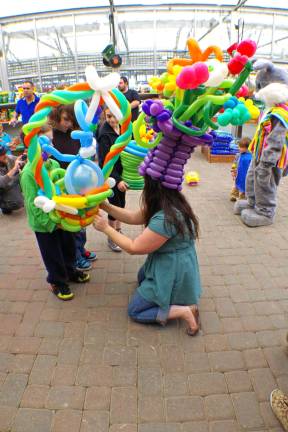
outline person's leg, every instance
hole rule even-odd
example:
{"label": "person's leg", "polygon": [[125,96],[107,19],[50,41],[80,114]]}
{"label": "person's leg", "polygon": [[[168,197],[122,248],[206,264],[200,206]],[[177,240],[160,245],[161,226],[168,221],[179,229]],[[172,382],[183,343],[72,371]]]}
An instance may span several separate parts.
{"label": "person's leg", "polygon": [[[118,207],[122,207],[122,205],[123,197],[122,199],[123,192],[119,191],[117,187],[116,185],[113,189],[114,196],[108,198],[109,203]],[[121,223],[114,218],[110,215],[108,213],[108,222],[111,227],[112,227],[116,230],[120,231]],[[122,249],[115,243],[109,238],[108,239],[108,245],[111,250],[115,252],[122,252]],[[125,192],[124,194],[124,207],[125,205]]]}
{"label": "person's leg", "polygon": [[[126,192],[123,192],[118,190],[118,207],[123,208],[125,208],[126,202]],[[121,232],[121,222],[117,220],[116,221],[116,227],[115,229],[120,232]]]}
{"label": "person's leg", "polygon": [[145,278],[145,276],[144,265],[141,267],[140,268],[137,275],[138,285],[140,285]]}
{"label": "person's leg", "polygon": [[196,305],[190,306],[172,305],[166,310],[161,309],[157,304],[150,302],[146,300],[136,291],[133,296],[128,306],[128,314],[130,318],[137,322],[142,323],[158,323],[164,326],[167,322],[167,320],[179,319],[183,319],[187,324],[187,333],[192,336],[193,336],[198,332],[199,328],[199,324],[197,319],[194,314],[198,310]]}
{"label": "person's leg", "polygon": [[69,280],[73,282],[81,283],[89,281],[90,277],[88,273],[76,269],[75,260],[76,254],[75,239],[75,234],[67,231],[61,230],[60,236],[61,238],[61,246],[66,269],[68,276]]}
{"label": "person's leg", "polygon": [[230,201],[235,202],[239,197],[239,192],[236,186],[234,184],[234,186],[231,191],[230,194]]}
{"label": "person's leg", "polygon": [[75,242],[76,252],[76,268],[81,271],[86,271],[91,269],[91,265],[86,258],[82,257],[85,255],[85,250],[84,246],[86,242],[86,231],[82,229],[78,232],[73,234]]}
{"label": "person's leg", "polygon": [[256,197],[256,202],[255,209],[258,214],[271,218],[274,218],[277,202],[277,188],[279,184],[281,176],[281,171],[276,167],[268,166],[264,166],[262,163],[260,172],[256,170],[256,181],[255,185]]}
{"label": "person's leg", "polygon": [[243,210],[248,209],[254,208],[255,204],[255,163],[254,159],[252,159],[247,173],[245,185],[245,194],[247,199],[240,199],[235,203],[234,210],[234,214],[239,215],[241,214]]}
{"label": "person's leg", "polygon": [[63,255],[61,237],[61,230],[56,230],[51,233],[45,233],[35,232],[36,237],[37,241],[44,264],[48,274],[47,277],[47,281],[51,286],[52,290],[56,296],[62,300],[69,300],[73,298],[74,294],[70,290],[68,284],[68,275]]}
{"label": "person's leg", "polygon": [[157,304],[150,302],[145,299],[136,291],[133,296],[128,306],[128,314],[130,318],[137,322],[144,323],[159,323],[163,325],[166,323],[169,310],[165,311],[161,310]]}
{"label": "person's leg", "polygon": [[255,206],[255,161],[256,160],[252,159],[249,166],[246,177],[245,186],[245,194],[247,198],[248,203],[251,208]]}
{"label": "person's leg", "polygon": [[255,209],[248,209],[241,213],[242,222],[251,227],[255,227],[273,224],[277,202],[277,189],[281,176],[281,171],[277,168],[271,165],[260,162],[255,171]]}

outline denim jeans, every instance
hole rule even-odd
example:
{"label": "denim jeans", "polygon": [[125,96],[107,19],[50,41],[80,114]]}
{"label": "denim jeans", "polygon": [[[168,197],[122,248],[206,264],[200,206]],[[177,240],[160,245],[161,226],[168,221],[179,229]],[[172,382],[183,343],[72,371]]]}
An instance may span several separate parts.
{"label": "denim jeans", "polygon": [[[137,322],[144,323],[159,323],[162,325],[166,325],[168,315],[170,308],[166,310],[162,309],[156,304],[148,301],[141,296],[136,290],[128,306],[128,314],[130,318]],[[141,267],[138,273],[138,284],[140,285],[143,280],[144,280],[145,276],[143,267]]]}
{"label": "denim jeans", "polygon": [[85,249],[84,247],[86,243],[86,229],[81,229],[79,232],[75,233],[74,234],[76,249],[76,261],[82,260],[80,259],[83,258],[85,254]]}

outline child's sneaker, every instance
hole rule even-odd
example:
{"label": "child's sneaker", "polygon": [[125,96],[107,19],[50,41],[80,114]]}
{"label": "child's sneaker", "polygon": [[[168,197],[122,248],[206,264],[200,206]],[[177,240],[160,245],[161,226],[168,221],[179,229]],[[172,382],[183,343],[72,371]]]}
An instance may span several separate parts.
{"label": "child's sneaker", "polygon": [[97,257],[96,253],[91,251],[85,250],[84,257],[83,255],[84,259],[85,259],[91,262],[92,261],[98,260],[97,259]]}
{"label": "child's sneaker", "polygon": [[231,189],[230,197],[230,201],[234,202],[237,201],[238,197],[239,199],[239,190],[235,187],[233,187],[232,191]]}
{"label": "child's sneaker", "polygon": [[90,275],[82,271],[76,270],[69,278],[71,282],[82,283],[88,282],[90,279]]}
{"label": "child's sneaker", "polygon": [[112,251],[117,252],[122,252],[122,249],[115,243],[109,238],[108,239],[108,245]]}
{"label": "child's sneaker", "polygon": [[87,259],[83,258],[82,258],[76,261],[76,270],[83,271],[87,271],[91,269],[92,267],[92,266]]}
{"label": "child's sneaker", "polygon": [[51,284],[51,290],[55,296],[56,295],[60,300],[67,301],[73,299],[74,295],[74,293],[72,293],[68,285],[64,285],[60,287],[53,284]]}

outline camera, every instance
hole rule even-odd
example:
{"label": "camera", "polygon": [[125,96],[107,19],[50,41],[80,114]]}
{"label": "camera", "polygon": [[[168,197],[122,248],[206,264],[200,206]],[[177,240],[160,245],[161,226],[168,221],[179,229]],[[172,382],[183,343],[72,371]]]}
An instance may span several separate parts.
{"label": "camera", "polygon": [[27,154],[22,154],[20,158],[21,161],[26,162],[27,158]]}

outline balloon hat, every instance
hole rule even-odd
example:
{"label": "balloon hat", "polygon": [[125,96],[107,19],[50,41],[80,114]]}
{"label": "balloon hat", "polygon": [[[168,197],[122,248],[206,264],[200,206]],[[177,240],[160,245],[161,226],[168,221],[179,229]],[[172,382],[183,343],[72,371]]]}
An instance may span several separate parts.
{"label": "balloon hat", "polygon": [[[42,96],[29,123],[23,126],[25,144],[28,149],[28,158],[32,172],[39,187],[38,195],[34,201],[34,205],[46,212],[55,223],[59,224],[66,230],[75,232],[92,223],[100,203],[113,194],[112,189],[116,182],[108,177],[121,153],[130,141],[132,132],[130,105],[125,97],[116,87],[120,79],[118,73],[112,73],[103,78],[99,77],[96,70],[93,66],[88,66],[85,71],[87,82],[75,84],[64,90],[56,90],[51,93]],[[51,110],[61,104],[65,104],[75,103],[74,108],[76,117],[81,130],[72,131],[71,137],[80,141],[80,149],[78,155],[62,154],[53,147],[49,139],[45,136],[37,137],[41,127],[46,123]],[[118,120],[121,126],[121,134],[117,139],[106,156],[102,170],[96,163],[88,159],[96,154],[96,145],[93,135],[99,119],[100,107],[105,103]],[[48,172],[44,164],[47,154],[51,154],[57,160],[70,163],[66,170],[59,168]],[[83,100],[92,98],[89,107]]]}
{"label": "balloon hat", "polygon": [[[249,58],[253,56],[256,50],[256,43],[251,40],[246,40],[227,49],[231,57],[228,65],[222,61],[223,56],[220,47],[210,46],[203,53],[195,39],[189,39],[187,43],[191,59],[171,59],[167,65],[167,71],[159,77],[153,77],[149,82],[152,88],[165,97],[165,99],[147,100],[142,104],[142,112],[133,126],[133,132],[137,145],[150,150],[139,169],[140,175],[148,175],[160,181],[164,187],[181,190],[183,179],[183,168],[196,146],[210,144],[213,138],[209,133],[207,129],[215,129],[229,124],[240,125],[249,120],[255,113],[250,105],[239,100],[235,95],[242,87],[253,68]],[[155,132],[149,141],[142,139],[140,132],[144,125]],[[221,110],[223,111],[215,121],[215,115]],[[212,53],[215,58],[209,58]],[[244,89],[240,94],[245,94]]]}

